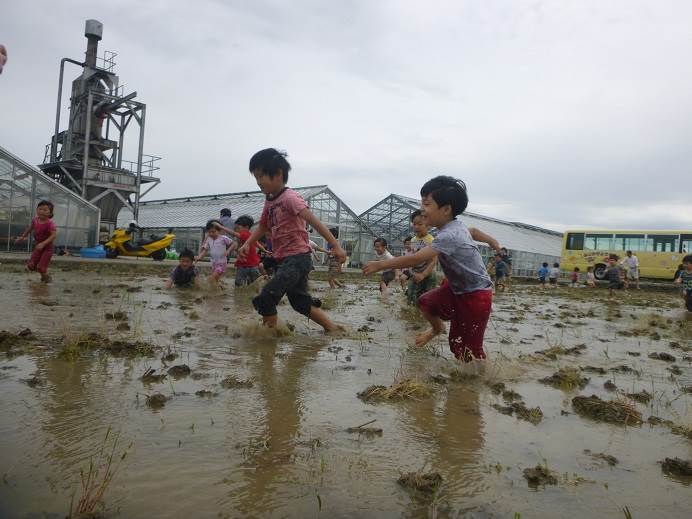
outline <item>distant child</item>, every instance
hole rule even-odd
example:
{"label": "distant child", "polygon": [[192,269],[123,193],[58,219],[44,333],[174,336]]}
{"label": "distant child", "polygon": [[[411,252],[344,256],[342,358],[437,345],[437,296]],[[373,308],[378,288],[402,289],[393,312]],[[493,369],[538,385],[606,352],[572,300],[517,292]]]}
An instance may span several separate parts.
{"label": "distant child", "polygon": [[[236,275],[234,284],[237,287],[245,286],[253,283],[261,276],[259,266],[261,262],[260,256],[257,251],[257,247],[252,247],[250,251],[245,259],[237,258],[235,262]],[[250,230],[254,224],[254,219],[248,215],[244,215],[237,218],[234,223],[233,230],[222,224],[218,225],[221,230],[237,238],[241,247],[251,235]]]}
{"label": "distant child", "polygon": [[199,289],[199,273],[194,264],[195,257],[193,252],[187,248],[182,250],[179,255],[179,265],[172,270],[169,278],[165,285],[166,290],[174,286],[182,288],[193,286]]}
{"label": "distant child", "polygon": [[206,238],[203,244],[200,254],[195,258],[195,262],[200,261],[208,252],[211,262],[211,272],[208,278],[210,284],[222,289],[222,284],[221,279],[226,272],[228,255],[234,246],[234,242],[228,236],[220,234],[219,229],[220,223],[215,220],[209,220],[206,225]]}
{"label": "distant child", "polygon": [[574,269],[571,275],[570,280],[570,287],[573,288],[577,288],[579,283],[579,276],[580,268],[578,267],[574,267]]}
{"label": "distant child", "polygon": [[[332,249],[330,244],[327,245],[328,263],[328,281],[331,289],[337,287],[341,288],[345,285],[337,278],[341,273],[342,263],[331,253]],[[339,237],[339,230],[336,226],[335,227],[328,229],[337,241]]]}
{"label": "distant child", "polygon": [[684,256],[683,261],[684,271],[683,269],[675,281],[675,284],[682,286],[684,299],[686,304],[686,308],[688,312],[692,312],[692,254]]}
{"label": "distant child", "polygon": [[53,243],[57,234],[56,226],[52,220],[54,207],[52,202],[45,200],[41,200],[37,205],[36,215],[27,228],[14,242],[19,243],[25,240],[31,231],[33,231],[35,245],[34,249],[26,266],[29,271],[36,271],[40,273],[42,283],[48,283],[51,279],[47,272],[54,250]]}
{"label": "distant child", "polygon": [[[374,247],[375,259],[374,261],[386,261],[394,258],[392,254],[387,249],[387,241],[383,238],[376,238],[373,243]],[[396,269],[386,269],[383,270],[380,278],[379,287],[380,292],[384,295],[386,295],[389,284],[394,280],[399,280],[400,272]]]}
{"label": "distant child", "polygon": [[422,204],[422,213],[427,219],[427,224],[440,230],[432,243],[412,256],[401,256],[393,259],[369,262],[362,269],[365,275],[378,271],[409,267],[438,257],[446,279],[441,286],[425,293],[418,300],[419,307],[430,324],[430,328],[416,336],[416,346],[423,346],[437,335],[444,333],[443,320],[450,320],[449,345],[456,358],[462,361],[485,358],[483,338],[492,307],[492,282],[486,270],[476,241],[492,242],[495,249],[500,249],[495,239],[473,228],[469,229],[456,217],[464,212],[469,202],[465,185],[462,181],[448,176],[438,176],[424,184],[421,190]]}
{"label": "distant child", "polygon": [[605,276],[609,283],[608,287],[609,289],[609,299],[613,298],[615,290],[623,288],[623,272],[622,268],[618,263],[619,257],[615,254],[610,254],[608,258],[608,267]]}
{"label": "distant child", "polygon": [[[435,286],[436,280],[434,269],[437,263],[437,258],[435,257],[426,262],[422,262],[411,269],[411,276],[408,282],[407,297],[410,304],[416,304],[419,297]],[[411,244],[412,250],[414,254],[428,246],[433,242],[434,238],[429,232],[427,221],[420,210],[415,210],[411,216],[411,225],[414,232]]]}
{"label": "distant child", "polygon": [[547,262],[543,262],[541,267],[538,270],[538,276],[540,285],[544,290],[546,286],[546,280],[548,276],[549,272],[548,264]]}
{"label": "distant child", "polygon": [[[408,280],[411,279],[412,275],[411,269],[403,269],[400,274],[400,281],[402,289],[408,295]],[[403,240],[404,249],[401,256],[406,256],[414,254],[412,247],[412,236],[408,236]]]}
{"label": "distant child", "polygon": [[500,253],[502,261],[506,264],[504,285],[508,289],[510,288],[512,275],[512,261],[511,257],[507,248],[501,247]]}
{"label": "distant child", "polygon": [[261,262],[258,267],[261,275],[267,279],[274,275],[277,265],[276,261],[273,257],[272,241],[265,236],[257,241],[257,245],[259,250],[259,254]]}
{"label": "distant child", "polygon": [[626,253],[626,257],[622,259],[622,264],[626,270],[625,277],[626,287],[628,287],[630,282],[635,282],[637,289],[640,289],[639,282],[639,261],[636,255],[634,255],[632,251],[628,250]]}
{"label": "distant child", "polygon": [[508,273],[509,267],[502,258],[502,255],[498,253],[495,257],[494,265],[495,271],[495,289],[496,293],[500,291],[504,292],[506,287],[506,278]]}
{"label": "distant child", "polygon": [[238,258],[244,259],[256,242],[269,231],[271,238],[274,258],[278,265],[274,275],[263,288],[260,294],[253,299],[253,306],[262,317],[265,326],[272,328],[278,325],[277,306],[285,294],[294,310],[316,322],[327,332],[339,331],[340,327],[330,320],[326,313],[320,309],[321,303],[318,299],[313,299],[308,292],[308,277],[312,263],[306,221],[332,246],[332,254],[342,263],[347,256],[337,240],[309,209],[307,204],[299,194],[286,186],[291,167],[285,154],[269,147],[256,153],[250,158],[249,169],[266,198],[262,214],[258,225],[250,237],[238,251]]}
{"label": "distant child", "polygon": [[586,279],[586,283],[588,287],[593,288],[596,286],[595,280],[595,276],[593,270],[593,266],[588,266],[587,268]]}
{"label": "distant child", "polygon": [[555,262],[550,270],[548,278],[549,278],[549,283],[552,288],[556,288],[558,285],[558,280],[560,273],[560,267],[559,263]]}

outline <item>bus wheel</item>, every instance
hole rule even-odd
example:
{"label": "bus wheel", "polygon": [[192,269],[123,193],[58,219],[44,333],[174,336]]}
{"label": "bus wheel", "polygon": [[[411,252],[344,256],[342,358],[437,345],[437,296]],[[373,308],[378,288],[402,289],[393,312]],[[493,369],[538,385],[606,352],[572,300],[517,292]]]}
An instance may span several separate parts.
{"label": "bus wheel", "polygon": [[594,266],[594,275],[596,279],[601,280],[605,279],[605,274],[607,269],[606,265],[602,264],[598,264]]}

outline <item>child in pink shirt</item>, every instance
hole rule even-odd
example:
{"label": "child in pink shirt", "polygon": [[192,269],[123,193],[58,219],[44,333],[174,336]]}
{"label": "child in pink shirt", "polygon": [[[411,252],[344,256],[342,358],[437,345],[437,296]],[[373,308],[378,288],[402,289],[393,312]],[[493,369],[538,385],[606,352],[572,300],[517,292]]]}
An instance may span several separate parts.
{"label": "child in pink shirt", "polygon": [[37,271],[40,273],[42,282],[46,283],[50,282],[50,277],[47,272],[50,261],[54,251],[53,244],[57,234],[56,227],[52,219],[54,206],[50,201],[42,200],[37,204],[37,215],[32,220],[30,226],[15,240],[15,244],[25,240],[30,232],[33,231],[35,244],[32,254],[27,264],[27,269],[31,271]]}
{"label": "child in pink shirt", "polygon": [[286,154],[270,148],[258,152],[250,159],[249,168],[262,192],[267,196],[259,224],[248,239],[238,251],[238,259],[244,259],[255,244],[266,233],[270,233],[273,249],[273,257],[279,265],[274,276],[264,287],[259,295],[253,299],[253,305],[263,318],[264,324],[269,327],[277,327],[277,305],[285,294],[294,310],[308,317],[324,328],[327,333],[337,331],[340,327],[331,321],[325,312],[320,309],[321,302],[317,299],[312,298],[308,292],[308,276],[312,266],[311,249],[306,228],[306,222],[323,236],[332,247],[332,254],[341,262],[345,261],[346,254],[329,230],[316,218],[300,195],[286,186],[291,167],[286,158]]}
{"label": "child in pink shirt", "polygon": [[199,261],[209,253],[211,264],[211,272],[208,278],[210,284],[222,289],[221,278],[225,275],[228,255],[234,246],[234,242],[227,236],[220,234],[216,220],[210,220],[206,226],[207,235],[202,247],[201,253],[195,258],[195,262]]}

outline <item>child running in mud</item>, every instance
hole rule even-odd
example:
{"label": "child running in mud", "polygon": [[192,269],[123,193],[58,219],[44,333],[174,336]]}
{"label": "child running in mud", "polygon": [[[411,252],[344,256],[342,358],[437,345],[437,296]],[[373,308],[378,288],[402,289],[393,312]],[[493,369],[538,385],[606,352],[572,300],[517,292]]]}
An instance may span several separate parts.
{"label": "child running in mud", "polygon": [[683,269],[675,280],[675,285],[682,285],[682,294],[685,301],[686,308],[688,312],[692,312],[692,255],[686,255],[683,259]]}
{"label": "child running in mud", "polygon": [[[249,285],[255,282],[261,275],[259,268],[261,261],[257,248],[264,248],[261,244],[257,243],[256,246],[251,248],[245,259],[237,258],[235,262],[236,275],[234,283],[236,287],[240,287]],[[254,219],[248,215],[244,215],[237,218],[234,223],[234,229],[231,229],[224,225],[216,225],[219,229],[236,238],[241,246],[248,240],[251,234],[250,230],[254,224]]]}
{"label": "child running in mud", "polygon": [[[327,245],[328,263],[328,281],[331,288],[344,288],[344,283],[339,280],[338,277],[341,272],[342,264],[332,253],[330,244]],[[339,236],[339,229],[335,227],[329,229],[332,235],[338,240]]]}
{"label": "child running in mud", "polygon": [[549,273],[548,263],[547,262],[543,262],[541,267],[538,270],[538,275],[539,281],[541,288],[545,289],[546,285],[546,279]]}
{"label": "child running in mud", "polygon": [[[400,281],[402,290],[408,295],[408,281],[412,276],[411,269],[403,269],[400,274]],[[404,249],[401,255],[406,256],[412,255],[414,252],[412,248],[412,236],[407,236],[403,241]]]}
{"label": "child running in mud", "polygon": [[[435,286],[436,282],[434,271],[437,261],[436,257],[428,261],[414,266],[411,270],[411,276],[408,282],[407,299],[410,304],[416,304],[419,297]],[[415,234],[412,239],[411,246],[413,254],[430,245],[434,239],[430,233],[426,218],[422,214],[420,210],[415,210],[411,216],[411,225]]]}
{"label": "child running in mud", "polygon": [[170,276],[165,285],[166,290],[172,288],[174,285],[179,288],[186,288],[192,286],[199,289],[199,273],[194,264],[195,257],[193,252],[187,248],[182,250],[179,255],[179,265],[177,266],[171,271]]}
{"label": "child running in mud", "polygon": [[608,267],[606,271],[605,276],[609,283],[608,287],[609,289],[609,300],[613,299],[616,290],[623,288],[624,284],[623,277],[623,269],[618,263],[619,257],[615,254],[610,254],[608,258]]}
{"label": "child running in mud", "polygon": [[494,265],[495,273],[495,293],[500,292],[504,292],[506,288],[506,283],[509,269],[509,265],[504,261],[501,254],[497,253],[495,257]]}
{"label": "child running in mud", "polygon": [[[389,268],[387,269],[379,269],[383,270],[380,278],[379,289],[382,295],[386,296],[387,294],[389,284],[394,280],[399,280],[400,274],[398,269]],[[382,262],[395,258],[387,249],[387,241],[383,238],[376,238],[373,243],[374,248],[375,260],[373,260]]]}
{"label": "child running in mud", "polygon": [[573,288],[577,288],[579,284],[580,267],[574,267],[574,269],[571,275],[570,280],[570,287]]}
{"label": "child running in mud", "polygon": [[550,270],[548,275],[549,283],[551,288],[558,288],[558,280],[560,273],[560,267],[559,263],[555,262]]}
{"label": "child running in mud", "polygon": [[26,240],[30,232],[33,231],[35,245],[34,249],[26,266],[29,271],[35,271],[39,272],[42,282],[49,283],[51,279],[47,271],[54,251],[53,244],[57,235],[57,228],[52,220],[54,207],[53,203],[47,200],[42,200],[37,204],[36,215],[27,228],[20,236],[16,238],[15,243],[19,243]]}
{"label": "child running in mud", "polygon": [[424,184],[420,192],[422,199],[422,213],[427,219],[428,225],[436,227],[439,231],[432,243],[415,254],[381,261],[368,262],[363,268],[363,273],[367,275],[381,270],[409,267],[438,257],[446,279],[442,285],[423,294],[418,301],[419,308],[430,324],[430,328],[416,337],[416,346],[423,346],[437,335],[444,333],[443,320],[450,320],[449,346],[456,358],[463,362],[487,357],[483,348],[483,338],[492,307],[492,283],[483,263],[477,242],[485,242],[499,252],[499,244],[490,236],[474,228],[469,229],[456,217],[464,212],[468,204],[468,197],[465,185],[462,181],[448,176],[438,176]]}
{"label": "child running in mud", "polygon": [[209,254],[211,262],[211,272],[208,278],[209,283],[222,290],[223,286],[222,278],[226,272],[228,255],[234,246],[234,242],[227,236],[220,234],[219,229],[220,223],[215,220],[209,220],[206,225],[206,237],[199,255],[195,258],[195,262],[198,262],[208,254]]}
{"label": "child running in mud", "polygon": [[238,251],[238,256],[241,260],[248,255],[251,247],[267,232],[271,234],[273,256],[277,263],[276,272],[263,288],[259,295],[253,299],[253,306],[263,318],[263,325],[274,329],[278,323],[277,306],[284,295],[288,295],[289,302],[295,311],[313,320],[327,332],[337,332],[341,327],[332,322],[324,311],[320,309],[321,302],[308,294],[308,276],[312,265],[311,252],[305,223],[311,225],[332,247],[332,254],[342,263],[347,255],[325,225],[310,211],[307,204],[299,194],[286,186],[291,167],[285,154],[270,147],[255,153],[250,160],[249,169],[266,198],[260,222],[249,238]]}
{"label": "child running in mud", "polygon": [[593,266],[589,266],[587,267],[586,280],[586,285],[591,288],[596,288],[595,277],[593,270]]}

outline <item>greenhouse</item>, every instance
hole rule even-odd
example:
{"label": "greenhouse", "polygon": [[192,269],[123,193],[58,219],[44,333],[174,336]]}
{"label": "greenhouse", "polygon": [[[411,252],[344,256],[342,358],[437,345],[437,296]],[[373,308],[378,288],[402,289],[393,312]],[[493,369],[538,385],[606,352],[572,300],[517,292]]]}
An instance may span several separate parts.
{"label": "greenhouse", "polygon": [[21,234],[29,225],[35,213],[37,203],[45,198],[54,204],[54,215],[53,220],[57,228],[56,248],[78,249],[82,247],[93,246],[97,243],[100,220],[100,210],[74,193],[46,176],[39,170],[0,147],[0,250],[29,250],[33,245],[30,240],[19,245],[14,245],[14,238]]}
{"label": "greenhouse", "polygon": [[[469,227],[475,227],[495,237],[501,244],[509,250],[512,261],[513,274],[520,276],[533,276],[542,262],[554,263],[560,261],[562,233],[521,223],[504,221],[472,213],[466,212],[460,218]],[[400,254],[403,249],[403,239],[411,234],[410,219],[411,214],[420,207],[420,200],[396,194],[391,194],[360,215],[361,219],[376,235],[386,239],[393,254]],[[480,246],[485,262],[493,253],[487,246]]]}
{"label": "greenhouse", "polygon": [[[202,241],[206,222],[213,218],[218,218],[221,209],[226,208],[231,210],[233,219],[243,215],[249,215],[257,222],[260,217],[266,197],[259,191],[175,198],[140,202],[138,225],[144,229],[145,234],[161,234],[172,230],[176,237],[172,247],[178,251],[187,248],[198,251]],[[313,213],[328,227],[337,227],[339,231],[339,239],[348,256],[348,266],[357,267],[372,256],[372,241],[375,235],[346,204],[325,185],[293,188],[305,199]],[[132,219],[132,213],[124,207],[118,217],[118,226],[125,227]],[[324,239],[312,229],[310,238],[320,245],[325,246]]]}

